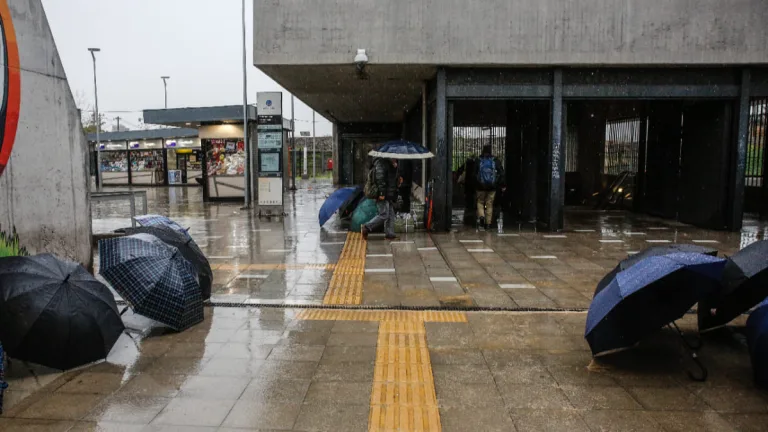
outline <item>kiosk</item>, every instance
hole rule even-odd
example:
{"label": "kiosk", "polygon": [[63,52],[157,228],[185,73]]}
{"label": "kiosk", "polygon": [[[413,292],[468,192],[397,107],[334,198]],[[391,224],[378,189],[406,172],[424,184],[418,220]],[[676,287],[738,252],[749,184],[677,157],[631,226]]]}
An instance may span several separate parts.
{"label": "kiosk", "polygon": [[283,215],[283,198],[284,184],[283,159],[285,147],[285,138],[282,114],[282,92],[262,92],[257,94],[257,138],[258,156],[257,160],[258,178],[258,198],[259,214],[264,216]]}

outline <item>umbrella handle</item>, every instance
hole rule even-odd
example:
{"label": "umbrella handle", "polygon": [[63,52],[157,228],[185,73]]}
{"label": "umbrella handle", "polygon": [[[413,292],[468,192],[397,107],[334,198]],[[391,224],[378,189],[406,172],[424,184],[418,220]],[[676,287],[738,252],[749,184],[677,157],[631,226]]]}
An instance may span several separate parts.
{"label": "umbrella handle", "polygon": [[128,311],[129,307],[130,306],[125,306],[121,312],[120,311],[120,316],[122,316]]}
{"label": "umbrella handle", "polygon": [[677,326],[676,322],[672,322],[670,326],[678,333],[683,341],[687,348],[693,351],[696,351],[702,348],[703,343],[700,337],[696,338],[692,340],[687,339],[683,331]]}

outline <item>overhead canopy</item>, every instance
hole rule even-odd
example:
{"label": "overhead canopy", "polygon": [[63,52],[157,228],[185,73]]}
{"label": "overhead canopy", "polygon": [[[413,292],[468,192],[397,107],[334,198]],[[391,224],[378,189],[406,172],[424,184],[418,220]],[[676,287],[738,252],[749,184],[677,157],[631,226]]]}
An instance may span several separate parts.
{"label": "overhead canopy", "polygon": [[[206,125],[234,123],[243,123],[243,105],[231,105],[229,106],[201,107],[147,110],[143,111],[144,121],[147,124],[151,124],[182,127],[198,127],[202,125]],[[257,117],[255,107],[249,105],[248,114],[248,121],[256,121]]]}
{"label": "overhead canopy", "polygon": [[[189,128],[165,128],[163,129],[137,130],[130,131],[110,132],[101,132],[99,138],[101,142],[116,141],[130,141],[149,140],[175,138],[193,138],[198,136],[198,130]],[[87,134],[88,141],[92,142],[96,142],[96,133]]]}
{"label": "overhead canopy", "polygon": [[402,121],[404,112],[414,108],[420,101],[424,81],[431,79],[435,76],[436,70],[435,66],[413,65],[368,65],[365,70],[365,79],[361,79],[353,64],[341,65],[256,65],[265,73],[321,115],[337,122],[379,122],[386,123]]}

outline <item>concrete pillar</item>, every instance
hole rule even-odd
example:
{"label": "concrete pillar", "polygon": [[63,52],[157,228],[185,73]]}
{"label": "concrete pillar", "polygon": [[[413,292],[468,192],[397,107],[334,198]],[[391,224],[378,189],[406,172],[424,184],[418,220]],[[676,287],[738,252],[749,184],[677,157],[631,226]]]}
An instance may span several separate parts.
{"label": "concrete pillar", "polygon": [[332,127],[332,156],[333,164],[332,177],[332,181],[334,185],[338,185],[340,182],[340,170],[341,166],[339,158],[340,150],[339,152],[340,145],[338,129],[338,126],[336,122],[333,122]]}
{"label": "concrete pillar", "polygon": [[550,231],[558,231],[563,229],[564,219],[565,166],[564,141],[565,108],[563,101],[563,73],[561,69],[556,69],[554,73],[553,92],[551,110],[552,117],[551,126],[551,133],[549,145],[549,200],[546,218],[546,222]]}
{"label": "concrete pillar", "polygon": [[535,222],[538,217],[538,182],[539,160],[538,154],[539,150],[538,111],[538,102],[528,102],[521,113],[522,131],[522,170],[521,175],[523,184],[521,202],[521,217],[524,222]]}
{"label": "concrete pillar", "polygon": [[749,128],[750,106],[750,85],[751,77],[750,70],[745,68],[742,72],[741,87],[737,113],[737,136],[736,145],[733,149],[733,154],[731,170],[732,174],[730,182],[731,184],[731,205],[726,215],[726,226],[733,231],[738,231],[741,229],[743,216],[745,195],[745,175]]}
{"label": "concrete pillar", "polygon": [[450,163],[452,159],[450,138],[451,132],[450,128],[448,103],[446,95],[446,70],[442,68],[437,71],[436,84],[435,119],[436,133],[436,152],[432,164],[432,177],[434,181],[433,204],[433,226],[436,231],[449,231],[451,227],[452,207],[452,183]]}

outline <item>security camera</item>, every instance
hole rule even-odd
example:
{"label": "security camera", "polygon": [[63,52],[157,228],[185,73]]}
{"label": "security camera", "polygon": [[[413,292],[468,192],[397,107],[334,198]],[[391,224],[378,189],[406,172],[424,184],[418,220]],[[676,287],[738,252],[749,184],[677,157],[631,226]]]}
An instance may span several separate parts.
{"label": "security camera", "polygon": [[358,71],[362,73],[369,61],[366,51],[366,49],[358,49],[354,61]]}

